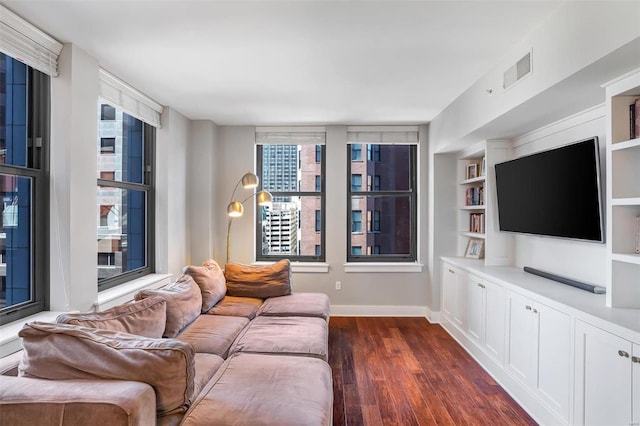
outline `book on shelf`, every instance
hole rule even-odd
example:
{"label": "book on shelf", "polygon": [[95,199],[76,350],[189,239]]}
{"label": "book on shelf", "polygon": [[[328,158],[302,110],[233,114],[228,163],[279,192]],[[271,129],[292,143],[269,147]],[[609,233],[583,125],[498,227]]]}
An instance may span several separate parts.
{"label": "book on shelf", "polygon": [[640,98],[637,98],[629,107],[629,125],[630,139],[640,138]]}
{"label": "book on shelf", "polygon": [[465,200],[465,206],[473,206],[484,205],[484,186],[478,187],[471,187],[466,189]]}
{"label": "book on shelf", "polygon": [[473,213],[469,215],[469,231],[473,233],[479,233],[484,234],[485,228],[484,213]]}

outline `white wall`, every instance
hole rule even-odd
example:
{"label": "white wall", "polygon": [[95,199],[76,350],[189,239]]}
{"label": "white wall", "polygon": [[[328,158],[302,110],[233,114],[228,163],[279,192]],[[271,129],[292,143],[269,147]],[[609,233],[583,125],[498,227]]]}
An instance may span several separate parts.
{"label": "white wall", "polygon": [[[602,286],[606,286],[606,248],[605,244],[575,241],[555,238],[523,235],[515,235],[515,265],[519,267],[527,266],[575,279]],[[606,175],[605,166],[606,145],[605,133],[606,129],[605,108],[600,106],[525,135],[513,141],[513,148],[512,157],[515,158],[550,149],[595,136],[599,137],[600,147],[600,157],[603,201],[602,199],[603,215],[606,210],[604,194],[606,186],[604,180]]]}
{"label": "white wall", "polygon": [[[346,258],[346,152],[346,126],[327,126],[326,171],[327,201],[326,261],[329,265],[329,273],[294,273],[293,286],[295,291],[323,292],[329,295],[334,308],[343,313],[376,314],[426,314],[426,306],[430,306],[439,295],[430,291],[425,265],[422,272],[400,273],[344,273]],[[215,193],[219,194],[217,206],[214,201],[214,210],[224,212],[216,218],[214,249],[214,258],[222,265],[225,260],[226,228],[226,208],[235,185],[245,172],[255,170],[255,128],[251,126],[218,126],[217,143],[214,163],[217,186]],[[255,258],[254,208],[252,203],[246,203],[244,216],[233,220],[230,262],[251,263]],[[426,143],[427,129],[424,125],[421,129],[422,144],[419,148],[420,175],[419,180],[419,262],[426,263],[428,246],[427,223],[428,188],[428,155]],[[342,281],[342,290],[335,290],[335,281]]]}

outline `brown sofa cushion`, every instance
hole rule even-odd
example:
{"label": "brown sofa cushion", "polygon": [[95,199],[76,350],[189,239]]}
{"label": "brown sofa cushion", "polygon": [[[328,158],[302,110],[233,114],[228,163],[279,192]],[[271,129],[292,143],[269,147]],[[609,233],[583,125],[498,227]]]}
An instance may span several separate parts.
{"label": "brown sofa cushion", "polygon": [[59,323],[78,325],[91,328],[97,328],[123,332],[153,338],[158,338],[162,337],[166,324],[166,301],[160,297],[152,297],[140,301],[136,301],[116,306],[110,309],[100,312],[88,313],[66,314],[59,315],[56,320]]}
{"label": "brown sofa cushion", "polygon": [[200,289],[191,276],[184,274],[175,282],[159,289],[148,289],[142,290],[135,295],[135,300],[140,300],[155,296],[162,297],[166,302],[166,324],[163,336],[170,338],[176,337],[182,329],[195,320],[201,314],[202,300]]}
{"label": "brown sofa cushion", "polygon": [[263,316],[300,316],[319,317],[328,320],[330,313],[330,301],[328,296],[323,293],[301,292],[283,296],[270,298],[265,301],[260,308],[258,315]]}
{"label": "brown sofa cushion", "polygon": [[226,286],[224,274],[218,264],[211,260],[208,264],[210,266],[186,266],[185,273],[191,276],[199,287],[201,291],[202,299],[202,307],[201,312],[204,313],[209,310],[225,296],[226,290]]}
{"label": "brown sofa cushion", "polygon": [[227,283],[227,295],[234,296],[251,297],[265,299],[269,297],[283,296],[291,293],[291,287],[290,283],[291,273],[291,267],[289,259],[284,259],[272,265],[258,266],[246,265],[231,263],[226,264],[224,273]]}
{"label": "brown sofa cushion", "polygon": [[211,315],[202,315],[182,331],[176,338],[192,344],[197,353],[204,353],[215,354],[221,357],[226,358],[229,349],[235,339],[249,322],[248,318]]}
{"label": "brown sofa cushion", "polygon": [[74,379],[105,379],[138,381],[148,384],[154,388],[156,395],[156,409],[160,415],[176,411],[184,411],[190,403],[193,396],[195,372],[194,361],[195,351],[190,344],[174,339],[154,339],[113,331],[63,324],[33,322],[25,325],[18,335],[23,338],[24,354],[19,367],[19,376],[57,380]]}
{"label": "brown sofa cushion", "polygon": [[235,316],[244,317],[250,320],[254,318],[263,302],[263,300],[258,298],[229,296],[227,295],[210,310],[206,313],[211,315],[230,316]]}

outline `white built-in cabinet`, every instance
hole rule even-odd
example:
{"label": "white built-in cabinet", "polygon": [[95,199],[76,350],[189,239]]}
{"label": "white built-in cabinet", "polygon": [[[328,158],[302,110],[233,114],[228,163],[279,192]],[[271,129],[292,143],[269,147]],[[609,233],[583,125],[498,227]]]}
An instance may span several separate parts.
{"label": "white built-in cabinet", "polygon": [[537,301],[509,291],[507,310],[508,331],[507,342],[508,348],[505,367],[512,375],[525,384],[559,416],[567,423],[569,415],[570,368],[571,354],[571,323],[570,316],[549,307]]}
{"label": "white built-in cabinet", "polygon": [[576,321],[575,343],[576,347],[576,374],[575,378],[576,388],[574,417],[576,424],[593,425],[633,425],[640,424],[640,344],[635,343],[582,321]]}
{"label": "white built-in cabinet", "polygon": [[606,234],[608,241],[607,305],[613,307],[633,308],[640,309],[640,254],[635,251],[636,224],[640,214],[640,137],[630,139],[630,107],[640,96],[640,69],[634,73],[622,77],[606,85],[606,95],[609,120],[607,128],[607,223]]}
{"label": "white built-in cabinet", "polygon": [[467,281],[467,330],[469,337],[473,340],[491,357],[499,363],[503,362],[504,353],[505,303],[505,292],[503,287],[473,275],[469,275]]}
{"label": "white built-in cabinet", "polygon": [[[608,309],[603,315],[604,295],[596,295],[556,284],[524,272],[520,268],[487,266],[470,259],[456,258],[443,258],[442,271],[442,307],[440,324],[541,424],[612,425],[640,425],[640,315],[636,310]],[[599,312],[600,317],[592,315]],[[591,312],[585,312],[576,306]]]}

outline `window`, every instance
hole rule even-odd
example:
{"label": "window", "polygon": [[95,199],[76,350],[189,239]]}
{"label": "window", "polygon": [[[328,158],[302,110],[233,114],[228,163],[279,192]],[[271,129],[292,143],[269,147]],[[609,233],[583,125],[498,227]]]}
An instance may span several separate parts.
{"label": "window", "polygon": [[153,241],[154,217],[153,184],[155,128],[115,107],[105,103],[100,103],[98,112],[101,118],[106,117],[107,123],[99,122],[98,142],[101,154],[98,159],[97,193],[99,210],[99,225],[97,231],[98,267],[98,289],[104,290],[143,275],[153,272],[154,250]]}
{"label": "window", "polygon": [[362,188],[362,175],[360,174],[352,174],[351,177],[351,191],[360,191]]}
{"label": "window", "polygon": [[48,178],[49,120],[50,85],[49,76],[7,55],[0,53],[0,191],[2,214],[0,221],[0,324],[11,322],[46,309],[47,288],[45,284],[47,276],[49,204]]}
{"label": "window", "polygon": [[105,121],[115,121],[116,119],[116,111],[115,107],[112,106],[107,104],[103,104],[102,103],[101,108],[100,120]]}
{"label": "window", "polygon": [[115,138],[111,137],[107,137],[109,138],[100,138],[100,153],[103,154],[115,154]]}
{"label": "window", "polygon": [[362,253],[362,247],[360,246],[353,246],[352,249],[352,254],[355,255],[361,255]]}
{"label": "window", "polygon": [[362,148],[360,144],[355,144],[351,146],[351,161],[361,161],[362,159]]}
{"label": "window", "polygon": [[256,260],[276,260],[284,258],[300,261],[325,261],[325,187],[324,183],[325,169],[325,135],[324,128],[295,128],[285,131],[275,131],[267,127],[257,127],[256,132],[257,172],[262,190],[270,191],[274,199],[270,206],[259,206],[256,210]]}
{"label": "window", "polygon": [[362,211],[358,210],[353,210],[351,216],[351,232],[354,233],[361,233],[362,231]]}
{"label": "window", "polygon": [[[371,131],[363,127],[354,130],[348,129],[348,158],[353,158],[353,148],[361,150],[362,143],[366,142],[367,161],[348,161],[347,177],[366,173],[367,183],[365,188],[354,186],[353,177],[348,187],[347,214],[351,234],[347,241],[347,262],[414,262],[417,257],[417,126],[409,131]],[[365,212],[366,224],[366,232],[362,232],[362,212]],[[366,253],[362,252],[356,253],[355,247],[366,247]]]}

